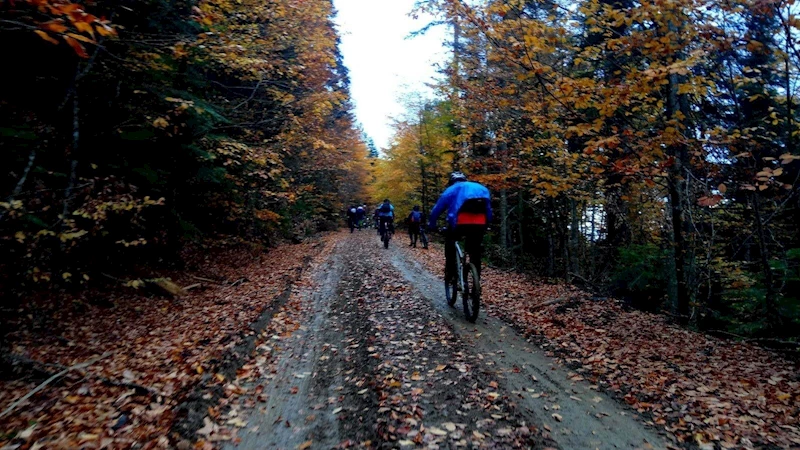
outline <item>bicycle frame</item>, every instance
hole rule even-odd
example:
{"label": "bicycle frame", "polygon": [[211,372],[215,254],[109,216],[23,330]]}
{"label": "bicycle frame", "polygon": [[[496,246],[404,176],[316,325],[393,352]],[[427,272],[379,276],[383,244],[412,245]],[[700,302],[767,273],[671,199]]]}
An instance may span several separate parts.
{"label": "bicycle frame", "polygon": [[455,242],[456,252],[456,268],[458,279],[458,283],[459,291],[462,292],[464,291],[464,283],[463,268],[466,263],[466,258],[464,254],[458,241]]}

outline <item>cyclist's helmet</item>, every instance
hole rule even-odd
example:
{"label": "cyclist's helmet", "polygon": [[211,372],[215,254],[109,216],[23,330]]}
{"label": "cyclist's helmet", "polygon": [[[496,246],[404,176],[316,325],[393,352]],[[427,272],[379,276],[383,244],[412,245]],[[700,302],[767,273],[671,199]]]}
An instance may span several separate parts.
{"label": "cyclist's helmet", "polygon": [[456,171],[451,173],[449,181],[449,185],[452,185],[458,182],[467,181],[467,179],[466,175],[459,171]]}

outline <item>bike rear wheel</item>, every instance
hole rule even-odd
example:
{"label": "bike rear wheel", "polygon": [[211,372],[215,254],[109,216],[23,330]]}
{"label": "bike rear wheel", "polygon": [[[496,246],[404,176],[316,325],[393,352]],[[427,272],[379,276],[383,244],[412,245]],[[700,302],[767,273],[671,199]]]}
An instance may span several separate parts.
{"label": "bike rear wheel", "polygon": [[480,306],[481,289],[480,278],[477,269],[474,264],[470,263],[463,267],[464,290],[462,296],[464,311],[467,320],[472,323],[476,322]]}
{"label": "bike rear wheel", "polygon": [[383,244],[384,244],[384,248],[388,249],[389,246],[390,234],[388,231],[384,231],[382,238]]}

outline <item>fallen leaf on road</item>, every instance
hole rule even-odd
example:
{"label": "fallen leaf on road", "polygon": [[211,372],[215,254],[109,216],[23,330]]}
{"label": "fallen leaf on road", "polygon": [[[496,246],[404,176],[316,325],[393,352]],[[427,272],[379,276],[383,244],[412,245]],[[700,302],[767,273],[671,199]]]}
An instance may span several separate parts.
{"label": "fallen leaf on road", "polygon": [[227,421],[226,424],[233,425],[236,427],[242,428],[246,426],[247,422],[239,418],[232,418]]}
{"label": "fallen leaf on road", "polygon": [[203,418],[204,425],[201,429],[197,430],[197,434],[203,435],[206,436],[210,435],[214,430],[215,428],[215,424],[207,417]]}
{"label": "fallen leaf on road", "polygon": [[36,422],[34,424],[19,433],[18,433],[16,437],[22,439],[26,440],[30,438],[34,430],[37,426]]}

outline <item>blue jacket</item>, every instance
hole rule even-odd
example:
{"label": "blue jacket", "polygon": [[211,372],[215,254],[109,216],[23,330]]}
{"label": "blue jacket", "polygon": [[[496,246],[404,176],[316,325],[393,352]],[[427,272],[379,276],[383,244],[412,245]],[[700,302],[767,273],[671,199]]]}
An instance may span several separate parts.
{"label": "blue jacket", "polygon": [[379,205],[377,209],[376,209],[378,217],[388,217],[393,218],[394,216],[394,207],[391,203],[390,205],[391,211],[387,213],[385,213],[380,210],[382,205],[383,204]]}
{"label": "blue jacket", "polygon": [[[431,213],[429,220],[429,228],[435,228],[437,219],[442,212],[447,211],[447,220],[448,226],[452,228],[456,226],[457,214],[460,209],[467,200],[478,198],[482,198],[490,200],[490,192],[486,187],[476,182],[463,181],[456,183],[445,190],[438,200]],[[486,208],[487,222],[491,222],[492,218],[492,214],[490,202],[486,201]]]}

